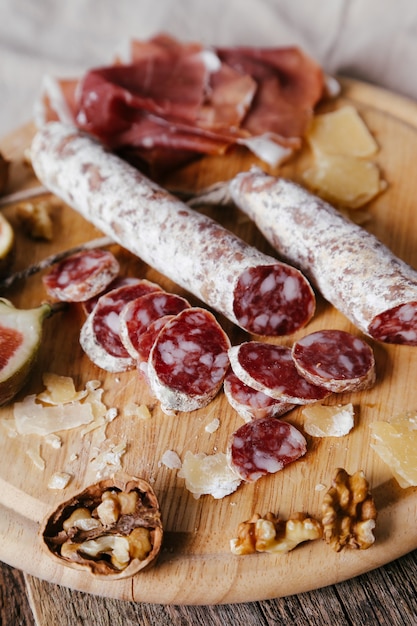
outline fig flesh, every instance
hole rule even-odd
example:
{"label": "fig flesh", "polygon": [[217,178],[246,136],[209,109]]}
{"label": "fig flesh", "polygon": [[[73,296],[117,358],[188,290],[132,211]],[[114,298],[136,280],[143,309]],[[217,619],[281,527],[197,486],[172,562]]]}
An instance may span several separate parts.
{"label": "fig flesh", "polygon": [[0,406],[10,402],[26,383],[36,359],[40,347],[44,320],[53,313],[53,305],[44,302],[38,307],[30,309],[19,309],[14,307],[12,303],[0,297]]}

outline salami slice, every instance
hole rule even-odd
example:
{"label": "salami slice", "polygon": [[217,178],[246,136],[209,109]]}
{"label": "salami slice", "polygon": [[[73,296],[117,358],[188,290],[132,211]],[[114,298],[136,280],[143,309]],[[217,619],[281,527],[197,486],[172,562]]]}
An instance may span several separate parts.
{"label": "salami slice", "polygon": [[232,371],[229,371],[224,381],[224,393],[229,403],[246,422],[256,419],[267,417],[280,417],[292,409],[296,405],[272,398],[260,391],[256,390],[242,382]]}
{"label": "salami slice", "polygon": [[135,367],[135,362],[126,350],[121,341],[119,333],[119,315],[126,303],[142,295],[156,291],[163,291],[160,286],[150,281],[144,279],[112,290],[101,296],[93,310],[88,316],[81,329],[80,336],[80,343],[84,351],[93,363],[102,369],[112,372],[121,372]]}
{"label": "salami slice", "polygon": [[220,389],[229,366],[228,353],[231,343],[214,316],[208,311],[198,307],[193,307],[184,310],[167,323],[159,333],[150,353],[148,364],[148,377],[151,389],[166,411],[191,411],[206,406],[214,397]]}
{"label": "salami slice", "polygon": [[79,252],[64,259],[52,267],[50,271],[43,276],[43,283],[48,295],[61,301],[78,302],[83,302],[95,296],[104,290],[118,274],[120,267],[118,261],[110,251],[99,249],[92,249]]}
{"label": "salami slice", "polygon": [[301,269],[327,300],[346,316],[361,331],[377,340],[390,343],[417,345],[417,271],[398,258],[372,234],[348,219],[330,205],[291,181],[275,178],[257,170],[237,175],[230,183],[229,190],[234,201],[256,224],[265,237],[284,259]]}
{"label": "salami slice", "polygon": [[303,435],[293,426],[281,420],[269,417],[251,421],[243,425],[231,436],[228,446],[227,454],[230,467],[245,481],[253,482],[268,474],[276,473],[292,462],[303,456],[307,450],[307,444]]}
{"label": "salami slice", "polygon": [[141,280],[135,277],[131,277],[117,276],[106,288],[96,295],[83,302],[82,303],[82,307],[87,316],[90,312],[91,313],[97,303],[99,298],[106,293],[114,289],[124,286],[136,284]]}
{"label": "salami slice", "polygon": [[310,284],[300,271],[252,247],[207,216],[192,209],[115,155],[108,152],[92,138],[60,123],[51,122],[38,131],[31,148],[32,164],[39,179],[49,189],[115,241],[236,324],[249,332],[261,335],[286,335],[294,332],[308,323],[315,311],[315,296]]}
{"label": "salami slice", "polygon": [[321,400],[330,395],[329,391],[322,387],[310,383],[297,371],[292,356],[291,349],[283,346],[254,341],[250,341],[233,347],[229,351],[230,364],[236,376],[249,386],[281,401],[299,405],[304,405]]}
{"label": "salami slice", "polygon": [[150,353],[159,333],[165,325],[175,317],[174,315],[165,315],[150,323],[147,329],[138,337],[137,344],[137,352],[136,363],[138,368],[145,376],[147,379],[147,365]]}
{"label": "salami slice", "polygon": [[313,384],[326,388],[330,391],[338,393],[368,389],[374,385],[376,377],[375,370],[375,359],[371,347],[363,340],[345,331],[337,330],[322,330],[307,335],[293,344],[292,355],[295,365],[300,374]]}
{"label": "salami slice", "polygon": [[169,293],[156,291],[137,298],[127,303],[120,312],[119,321],[120,325],[119,334],[122,342],[127,351],[133,358],[138,359],[138,344],[140,337],[147,329],[150,323],[161,317],[168,315],[175,315],[186,308],[191,306],[186,299],[178,295]]}

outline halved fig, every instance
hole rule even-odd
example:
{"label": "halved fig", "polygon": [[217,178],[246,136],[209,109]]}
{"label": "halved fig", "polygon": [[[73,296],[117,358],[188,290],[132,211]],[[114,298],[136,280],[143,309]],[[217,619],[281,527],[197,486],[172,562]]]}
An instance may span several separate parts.
{"label": "halved fig", "polygon": [[0,297],[0,405],[7,403],[21,390],[28,378],[35,362],[40,347],[44,320],[57,310],[63,307],[44,303],[33,309],[18,309],[8,300]]}
{"label": "halved fig", "polygon": [[163,529],[158,500],[152,488],[147,481],[134,477],[117,476],[92,485],[59,506],[47,519],[42,530],[42,540],[50,555],[62,564],[75,569],[87,571],[97,577],[102,577],[109,580],[129,577],[154,564],[162,545]]}

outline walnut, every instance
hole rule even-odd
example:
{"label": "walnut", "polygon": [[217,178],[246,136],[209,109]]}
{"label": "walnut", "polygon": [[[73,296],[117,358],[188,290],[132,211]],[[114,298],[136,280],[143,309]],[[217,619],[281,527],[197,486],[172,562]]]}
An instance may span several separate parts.
{"label": "walnut", "polygon": [[16,215],[23,230],[33,239],[41,239],[51,241],[53,237],[53,224],[51,214],[54,207],[54,202],[51,198],[50,200],[42,200],[35,202],[23,202],[16,206]]}
{"label": "walnut", "polygon": [[131,576],[154,562],[161,548],[163,532],[158,501],[151,487],[146,481],[134,478],[104,480],[87,488],[81,493],[61,504],[55,512],[46,520],[42,534],[43,541],[50,555],[66,565],[76,569],[86,569],[95,575],[110,579]]}
{"label": "walnut", "polygon": [[345,547],[356,549],[367,549],[374,543],[375,539],[373,532],[376,522],[377,513],[373,498],[370,492],[368,483],[363,472],[359,471],[350,476],[344,469],[336,469],[331,487],[325,495],[322,505],[323,538],[337,553]]}
{"label": "walnut", "polygon": [[231,552],[236,555],[247,555],[255,552],[284,553],[288,552],[304,541],[319,539],[322,535],[322,528],[320,522],[302,513],[296,513],[286,521],[279,518],[269,511],[263,518],[258,514],[254,514],[251,519],[239,524],[237,536],[230,541]]}

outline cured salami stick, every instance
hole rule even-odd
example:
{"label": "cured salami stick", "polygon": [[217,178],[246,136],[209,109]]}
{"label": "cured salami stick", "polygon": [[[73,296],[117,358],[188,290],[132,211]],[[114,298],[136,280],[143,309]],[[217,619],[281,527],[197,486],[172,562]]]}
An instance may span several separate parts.
{"label": "cured salami stick", "polygon": [[225,378],[223,387],[225,395],[229,403],[244,420],[246,422],[256,419],[267,417],[279,417],[290,411],[296,405],[272,398],[260,391],[256,390],[242,382],[232,371],[229,371]]}
{"label": "cured salami stick", "polygon": [[229,366],[228,353],[230,341],[215,318],[210,312],[198,307],[193,307],[184,310],[163,326],[156,339],[149,356],[147,374],[151,389],[160,402],[164,411],[191,411],[206,406],[214,397],[220,389]]}
{"label": "cured salami stick", "polygon": [[274,418],[266,417],[246,423],[233,433],[228,444],[227,454],[230,467],[244,480],[248,482],[253,482],[266,475],[282,470],[285,466],[303,456],[307,450],[307,444],[303,435],[292,425]]}
{"label": "cured salami stick", "polygon": [[252,219],[266,238],[284,259],[300,268],[318,289],[324,297],[366,334],[377,340],[390,343],[417,345],[417,272],[397,257],[374,236],[349,220],[330,205],[291,181],[275,178],[255,170],[237,175],[229,184],[229,192],[235,204]]}
{"label": "cured salami stick", "polygon": [[315,297],[310,285],[300,271],[250,246],[207,216],[199,214],[116,156],[106,151],[99,143],[71,127],[55,122],[44,126],[34,138],[31,152],[32,164],[39,179],[53,192],[114,240],[213,308],[247,331],[261,335],[288,335],[304,326],[311,318],[315,309]]}

